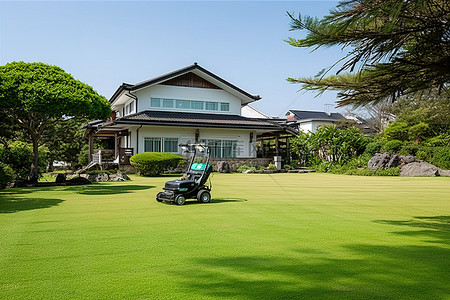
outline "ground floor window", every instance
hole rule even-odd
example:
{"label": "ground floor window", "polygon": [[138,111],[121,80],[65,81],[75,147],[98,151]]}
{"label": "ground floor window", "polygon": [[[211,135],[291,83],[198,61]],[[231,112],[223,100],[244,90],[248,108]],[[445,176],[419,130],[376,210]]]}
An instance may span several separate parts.
{"label": "ground floor window", "polygon": [[145,137],[144,140],[144,151],[147,152],[165,152],[178,153],[178,138],[170,138],[150,137]]}
{"label": "ground floor window", "polygon": [[237,142],[236,140],[226,140],[212,139],[208,139],[206,140],[202,140],[201,142],[205,144],[209,147],[211,156],[213,158],[236,158]]}

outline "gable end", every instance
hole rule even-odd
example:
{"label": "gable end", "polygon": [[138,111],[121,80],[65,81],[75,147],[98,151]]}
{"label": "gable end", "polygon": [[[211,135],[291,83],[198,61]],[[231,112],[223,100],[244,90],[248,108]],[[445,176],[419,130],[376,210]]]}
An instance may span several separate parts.
{"label": "gable end", "polygon": [[219,87],[195,74],[191,72],[188,73],[169,80],[161,83],[163,85],[181,86],[186,87],[202,88],[215,89],[220,89]]}

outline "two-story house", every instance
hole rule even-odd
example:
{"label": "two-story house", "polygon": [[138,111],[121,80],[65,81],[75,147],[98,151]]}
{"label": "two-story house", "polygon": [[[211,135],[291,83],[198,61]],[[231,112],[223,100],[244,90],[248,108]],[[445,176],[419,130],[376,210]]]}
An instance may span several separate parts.
{"label": "two-story house", "polygon": [[109,101],[113,111],[111,118],[107,122],[95,121],[88,124],[87,132],[90,142],[92,155],[92,139],[97,138],[109,139],[113,141],[111,146],[114,150],[114,158],[119,158],[122,163],[127,162],[124,156],[144,152],[162,152],[181,153],[178,144],[200,142],[210,146],[212,158],[256,158],[256,140],[258,135],[268,132],[275,132],[283,129],[279,125],[272,121],[245,117],[241,116],[241,108],[262,98],[257,95],[252,95],[200,66],[195,62],[193,65],[135,84],[124,83],[118,88]]}

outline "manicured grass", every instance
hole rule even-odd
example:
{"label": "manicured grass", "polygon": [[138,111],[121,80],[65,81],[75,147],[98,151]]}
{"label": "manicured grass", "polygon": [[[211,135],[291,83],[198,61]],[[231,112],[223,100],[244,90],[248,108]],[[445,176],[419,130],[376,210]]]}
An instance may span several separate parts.
{"label": "manicured grass", "polygon": [[450,178],[361,177],[323,174],[213,174],[213,202],[209,204],[188,203],[184,206],[157,203],[153,198],[170,177],[144,178],[134,175],[131,182],[105,183],[90,186],[12,189],[0,191],[0,299],[290,299],[448,299],[450,295],[450,226]]}

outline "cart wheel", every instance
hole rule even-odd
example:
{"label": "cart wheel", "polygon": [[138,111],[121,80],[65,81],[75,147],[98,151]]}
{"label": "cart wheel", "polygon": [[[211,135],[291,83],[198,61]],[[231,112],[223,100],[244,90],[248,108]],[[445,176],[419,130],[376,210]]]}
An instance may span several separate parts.
{"label": "cart wheel", "polygon": [[211,195],[209,191],[205,190],[200,190],[197,195],[197,198],[198,202],[205,203],[209,203],[211,199]]}
{"label": "cart wheel", "polygon": [[178,195],[175,199],[175,203],[178,205],[184,205],[186,201],[185,197],[181,195]]}
{"label": "cart wheel", "polygon": [[161,196],[162,192],[159,192],[156,196],[156,200],[157,202],[161,202],[164,200],[160,199],[160,194]]}

